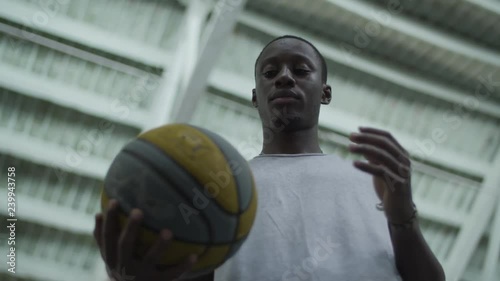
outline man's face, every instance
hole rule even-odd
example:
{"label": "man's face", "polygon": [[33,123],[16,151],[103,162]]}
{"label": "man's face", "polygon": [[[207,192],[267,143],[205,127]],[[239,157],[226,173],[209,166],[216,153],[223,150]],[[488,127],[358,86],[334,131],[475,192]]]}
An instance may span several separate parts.
{"label": "man's face", "polygon": [[271,43],[263,52],[256,66],[256,87],[253,92],[252,102],[258,109],[263,126],[274,130],[292,131],[310,128],[317,125],[320,105],[329,103],[331,98],[331,88],[322,81],[321,59],[310,45],[300,40],[292,38],[284,38]]}

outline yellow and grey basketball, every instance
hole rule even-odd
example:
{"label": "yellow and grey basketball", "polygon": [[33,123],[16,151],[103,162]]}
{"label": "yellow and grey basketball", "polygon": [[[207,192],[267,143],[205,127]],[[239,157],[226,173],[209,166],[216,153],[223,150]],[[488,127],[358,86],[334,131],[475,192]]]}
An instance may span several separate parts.
{"label": "yellow and grey basketball", "polygon": [[235,148],[220,136],[208,130],[187,124],[170,124],[143,133],[125,146],[112,162],[105,179],[101,202],[103,211],[111,198],[119,201],[121,209],[120,223],[123,227],[126,223],[128,215],[133,208],[140,208],[144,214],[143,224],[136,247],[138,256],[144,255],[147,250],[158,238],[159,230],[166,228],[172,230],[174,238],[162,261],[162,265],[169,266],[182,262],[191,254],[196,254],[200,257],[193,269],[193,274],[208,272],[212,270],[236,253],[250,232],[256,214],[257,204],[257,196],[254,180],[248,163]]}

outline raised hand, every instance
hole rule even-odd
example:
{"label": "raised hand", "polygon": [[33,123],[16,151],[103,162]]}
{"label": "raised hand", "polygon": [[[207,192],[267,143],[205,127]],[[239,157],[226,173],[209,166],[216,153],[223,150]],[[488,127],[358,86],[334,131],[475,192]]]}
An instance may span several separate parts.
{"label": "raised hand", "polygon": [[414,215],[414,207],[412,199],[411,182],[411,162],[408,153],[389,132],[374,128],[360,127],[358,133],[351,133],[350,140],[357,144],[352,144],[348,147],[351,152],[363,155],[367,162],[363,161],[354,161],[354,165],[359,169],[372,175],[375,189],[383,204],[384,210],[387,217],[390,222],[398,224],[403,223]]}

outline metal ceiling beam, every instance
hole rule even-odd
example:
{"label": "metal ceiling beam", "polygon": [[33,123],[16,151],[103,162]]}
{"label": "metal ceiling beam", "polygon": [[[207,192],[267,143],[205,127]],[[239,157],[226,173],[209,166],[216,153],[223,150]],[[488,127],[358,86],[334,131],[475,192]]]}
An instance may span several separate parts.
{"label": "metal ceiling beam", "polygon": [[175,100],[178,94],[177,90],[182,78],[182,73],[180,69],[182,69],[182,52],[183,45],[180,41],[175,53],[174,60],[169,64],[168,69],[164,70],[162,77],[159,82],[159,86],[154,94],[149,112],[144,119],[145,120],[142,124],[142,132],[161,126],[169,122],[171,114],[175,106]]}
{"label": "metal ceiling beam", "polygon": [[8,144],[8,146],[0,146],[0,153],[9,155],[35,163],[49,167],[54,168],[54,172],[59,176],[64,173],[68,172],[96,179],[103,179],[112,160],[102,158],[92,155],[85,157],[81,157],[77,152],[70,148],[66,148],[54,143],[48,143],[47,141],[7,129],[0,128],[0,144]]}
{"label": "metal ceiling beam", "polygon": [[[76,58],[115,70],[134,76],[140,76],[147,72],[146,71],[106,57],[81,49],[72,46],[67,44],[56,41],[56,40],[33,33],[30,33],[22,29],[5,24],[0,22],[0,33],[4,33],[13,38],[13,39],[10,43],[16,44],[24,41],[33,43],[37,45],[45,47]],[[169,58],[170,54],[166,51],[163,55],[164,58]],[[122,41],[121,44],[128,44]],[[23,44],[19,44],[20,47]]]}
{"label": "metal ceiling beam", "polygon": [[[475,93],[470,93],[460,90],[450,88],[442,84],[415,76],[409,73],[405,73],[388,65],[384,65],[379,62],[363,56],[353,53],[349,53],[343,48],[325,40],[299,29],[270,18],[248,11],[244,11],[240,19],[240,23],[274,37],[286,34],[292,34],[310,39],[321,52],[325,58],[332,61],[360,71],[372,76],[377,77],[413,91],[454,104],[462,105],[471,98],[481,95],[485,95],[484,91],[489,89],[478,88]],[[500,105],[488,101],[483,96],[474,100],[476,105],[474,111],[480,112],[493,117],[500,119]],[[478,81],[478,87],[482,85],[483,81]]]}
{"label": "metal ceiling beam", "polygon": [[[0,0],[0,17],[28,27],[37,30],[41,30],[56,36],[113,54],[128,58],[148,65],[159,67],[165,66],[159,63],[168,62],[171,58],[171,54],[157,47],[152,46],[106,31],[94,26],[59,15],[50,18],[45,24],[41,25],[34,22],[33,17],[41,12],[40,8],[29,5],[20,1]],[[28,39],[33,38],[26,30],[22,30],[15,34],[23,35],[21,39]]]}
{"label": "metal ceiling beam", "polygon": [[[76,234],[80,234],[91,235],[94,225],[94,217],[75,210],[45,202],[41,199],[37,199],[21,194],[17,194],[18,201],[22,202],[22,208],[19,208],[17,215],[19,217],[24,221],[51,227]],[[0,190],[0,194],[3,198],[7,198],[7,190]],[[4,209],[0,209],[0,214],[7,216],[7,208]],[[87,187],[91,189],[95,187]]]}
{"label": "metal ceiling beam", "polygon": [[147,122],[144,123],[143,131],[148,130],[163,125],[172,121],[172,117],[177,109],[176,107],[183,98],[184,93],[179,89],[183,89],[184,84],[188,82],[188,78],[192,72],[198,56],[199,48],[199,40],[205,20],[209,12],[209,5],[205,1],[199,0],[193,0],[182,4],[187,5],[186,10],[182,23],[182,30],[180,34],[185,35],[178,40],[173,63],[167,66],[169,67],[164,72],[158,89],[150,110],[150,115]]}
{"label": "metal ceiling beam", "polygon": [[[486,252],[486,257],[484,265],[482,277],[481,281],[494,281],[495,273],[497,267],[500,262],[500,190],[497,195],[496,211],[494,216],[491,234],[489,238],[488,248]],[[500,188],[500,183],[499,181],[497,188]]]}
{"label": "metal ceiling beam", "polygon": [[500,166],[500,153],[498,153],[494,162],[487,171],[483,183],[469,214],[466,218],[462,227],[457,237],[454,245],[444,265],[446,271],[447,279],[453,281],[458,281],[465,271],[469,261],[473,253],[476,249],[482,235],[483,236],[486,228],[494,211],[495,206],[498,205],[498,195],[500,192]]}
{"label": "metal ceiling beam", "polygon": [[246,0],[231,1],[225,0],[219,0],[215,5],[210,21],[206,29],[202,43],[202,47],[197,60],[190,77],[185,84],[186,88],[181,91],[179,103],[180,105],[175,112],[173,116],[173,121],[178,122],[189,122],[193,115],[201,95],[204,94],[209,75],[226,43],[228,38],[231,34],[246,3]]}
{"label": "metal ceiling beam", "polygon": [[[75,281],[86,281],[93,280],[94,275],[83,269],[76,266],[71,266],[64,262],[59,263],[37,257],[33,257],[22,252],[16,252],[16,255],[21,256],[15,275],[7,271],[7,266],[1,266],[0,272],[4,272],[9,277],[13,279],[6,279],[9,280],[19,280],[18,278],[26,280],[49,281],[66,281],[70,280]],[[6,263],[6,255],[0,255],[0,264],[5,265]],[[77,258],[76,254],[71,258]],[[98,281],[105,281],[103,280],[95,280]],[[22,266],[18,266],[21,264],[22,262]]]}
{"label": "metal ceiling beam", "polygon": [[[388,28],[413,37],[419,40],[426,42],[430,45],[434,45],[446,50],[468,57],[473,58],[485,64],[500,67],[500,57],[497,52],[491,50],[449,34],[440,30],[431,28],[423,24],[392,12],[391,19],[384,25]],[[368,1],[352,0],[348,1],[340,0],[326,0],[334,5],[361,17],[368,21],[373,21],[373,14],[379,12],[384,12],[384,8]]]}
{"label": "metal ceiling beam", "polygon": [[493,12],[500,16],[500,2],[492,0],[465,0],[465,1],[482,8]]}
{"label": "metal ceiling beam", "polygon": [[185,89],[196,64],[200,50],[200,41],[203,33],[203,29],[207,16],[210,11],[210,5],[205,1],[193,0],[189,3],[186,18],[186,29],[185,38],[183,46],[183,58],[182,62],[183,68],[183,72],[181,84],[181,89]]}
{"label": "metal ceiling beam", "polygon": [[[141,128],[145,122],[147,113],[146,109],[136,108],[129,110],[128,114],[118,114],[117,110],[112,110],[116,98],[106,97],[94,92],[56,82],[36,74],[21,70],[6,64],[0,64],[0,87],[32,98],[46,101],[68,108],[77,110],[88,115],[106,119],[117,124],[121,124],[137,128]],[[127,104],[119,104],[125,106]]]}

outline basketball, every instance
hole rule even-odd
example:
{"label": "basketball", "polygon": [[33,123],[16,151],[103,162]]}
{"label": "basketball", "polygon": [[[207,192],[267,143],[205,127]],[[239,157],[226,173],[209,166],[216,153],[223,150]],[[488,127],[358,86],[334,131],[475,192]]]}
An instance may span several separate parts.
{"label": "basketball", "polygon": [[198,254],[198,260],[191,272],[193,276],[210,272],[236,253],[250,232],[255,218],[257,206],[257,196],[254,179],[248,163],[232,145],[220,136],[208,130],[187,124],[169,124],[140,134],[123,148],[114,159],[105,177],[101,199],[101,208],[105,210],[110,199],[116,199],[120,206],[120,224],[122,228],[126,225],[129,213],[135,208],[141,209],[144,215],[135,255],[140,258],[158,240],[160,229],[169,228],[173,233],[173,238],[167,252],[162,258],[162,266],[168,267],[182,262],[191,254]]}

